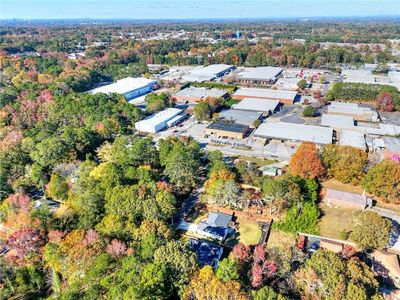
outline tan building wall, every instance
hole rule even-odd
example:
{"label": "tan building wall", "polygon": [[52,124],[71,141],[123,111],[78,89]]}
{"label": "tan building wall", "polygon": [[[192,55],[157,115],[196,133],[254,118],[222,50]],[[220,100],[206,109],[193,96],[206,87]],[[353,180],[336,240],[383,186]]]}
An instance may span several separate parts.
{"label": "tan building wall", "polygon": [[229,137],[229,138],[242,139],[244,138],[245,132],[240,133],[236,132],[213,129],[207,128],[206,127],[205,132],[206,134],[218,136]]}
{"label": "tan building wall", "polygon": [[365,209],[366,205],[360,204],[344,201],[338,199],[330,198],[326,198],[325,200],[327,204],[328,205],[329,205],[337,207],[351,208],[360,209]]}

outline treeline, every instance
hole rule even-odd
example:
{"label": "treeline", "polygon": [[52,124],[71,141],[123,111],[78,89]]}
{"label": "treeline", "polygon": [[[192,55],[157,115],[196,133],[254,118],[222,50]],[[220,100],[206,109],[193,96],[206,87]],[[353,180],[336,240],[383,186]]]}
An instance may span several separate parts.
{"label": "treeline", "polygon": [[400,110],[400,96],[399,92],[397,88],[392,86],[377,84],[356,83],[344,82],[339,82],[334,85],[332,89],[328,92],[327,97],[329,101],[337,100],[341,100],[353,102],[373,102],[377,100],[378,95],[384,92],[390,93],[393,97],[395,104],[396,108]]}
{"label": "treeline", "polygon": [[237,86],[233,85],[226,84],[215,82],[191,82],[190,85],[196,87],[205,87],[209,89],[214,88],[219,89],[223,89],[230,93],[232,93],[237,90]]}

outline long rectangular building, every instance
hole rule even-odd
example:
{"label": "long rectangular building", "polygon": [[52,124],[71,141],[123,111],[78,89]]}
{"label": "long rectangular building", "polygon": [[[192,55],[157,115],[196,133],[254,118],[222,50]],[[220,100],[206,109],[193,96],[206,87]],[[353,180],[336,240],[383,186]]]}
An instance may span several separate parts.
{"label": "long rectangular building", "polygon": [[328,114],[323,114],[321,120],[321,125],[337,129],[353,129],[355,125],[354,126],[354,121],[353,117],[349,116],[336,115]]}
{"label": "long rectangular building", "polygon": [[164,110],[154,114],[140,121],[135,123],[135,129],[140,132],[155,133],[169,126],[171,126],[179,120],[178,116],[183,118],[184,116],[181,109],[173,108],[168,108]]}
{"label": "long rectangular building", "polygon": [[209,98],[226,98],[228,94],[226,90],[223,90],[214,88],[208,89],[204,87],[196,88],[198,87],[188,87],[176,93],[173,98],[177,101],[199,102],[200,101]]}
{"label": "long rectangular building", "polygon": [[367,149],[365,134],[362,133],[357,131],[344,129],[339,132],[339,144],[342,146],[349,146],[366,151]]}
{"label": "long rectangular building", "polygon": [[235,110],[251,111],[260,112],[267,116],[274,113],[279,110],[280,102],[279,100],[274,100],[259,98],[260,99],[250,98],[245,98],[233,106],[231,107]]}
{"label": "long rectangular building", "polygon": [[113,83],[93,89],[87,92],[93,94],[101,93],[108,94],[115,93],[124,95],[127,100],[130,100],[146,94],[152,92],[153,88],[157,83],[158,81],[145,78],[140,78],[126,77],[128,78],[121,79]]}
{"label": "long rectangular building", "polygon": [[260,120],[262,116],[261,112],[252,111],[248,111],[229,109],[231,110],[224,110],[219,113],[219,119],[224,120],[229,122],[233,122],[251,127],[254,127],[254,123],[256,120]]}
{"label": "long rectangular building", "polygon": [[231,71],[234,67],[233,65],[219,64],[215,64],[204,67],[196,68],[185,75],[181,77],[183,81],[194,82],[198,82],[211,81],[215,79],[223,76]]}
{"label": "long rectangular building", "polygon": [[266,85],[268,84],[275,83],[279,75],[282,73],[283,69],[279,67],[275,67],[267,66],[268,67],[246,68],[237,74],[236,79],[239,83],[244,84]]}
{"label": "long rectangular building", "polygon": [[331,144],[333,139],[333,129],[324,127],[309,125],[299,124],[280,122],[275,122],[273,123],[264,123],[259,126],[254,133],[254,136],[259,137],[270,139],[280,140],[284,141],[286,140],[302,142],[313,142],[317,144],[322,145]]}
{"label": "long rectangular building", "polygon": [[328,108],[328,114],[337,115],[352,116],[356,121],[379,122],[378,113],[369,107],[361,106],[355,103],[344,103],[332,101]]}
{"label": "long rectangular building", "polygon": [[256,88],[240,88],[233,94],[232,98],[237,100],[241,100],[245,98],[266,99],[274,100],[278,100],[285,104],[293,104],[297,95],[297,92],[293,91],[274,90],[270,89]]}

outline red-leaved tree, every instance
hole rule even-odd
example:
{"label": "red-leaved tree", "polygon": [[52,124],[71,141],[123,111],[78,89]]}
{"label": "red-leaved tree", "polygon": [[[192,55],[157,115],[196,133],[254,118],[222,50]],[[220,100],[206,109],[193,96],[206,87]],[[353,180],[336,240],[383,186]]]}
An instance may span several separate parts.
{"label": "red-leaved tree", "polygon": [[381,92],[376,99],[376,108],[381,111],[388,112],[390,112],[394,110],[395,104],[392,94],[387,92]]}
{"label": "red-leaved tree", "polygon": [[250,250],[250,246],[246,246],[242,243],[237,243],[239,244],[235,245],[231,253],[232,253],[233,258],[237,260],[240,263],[245,263],[250,261],[250,257],[251,255]]}
{"label": "red-leaved tree", "polygon": [[107,253],[117,258],[118,258],[127,254],[127,246],[123,242],[116,239],[113,239],[109,245],[107,247]]}
{"label": "red-leaved tree", "polygon": [[5,244],[10,251],[7,253],[6,257],[9,261],[11,263],[18,265],[23,265],[36,262],[40,259],[42,250],[45,243],[45,241],[43,240],[39,231],[35,229],[23,229],[16,231],[8,238],[8,242]]}

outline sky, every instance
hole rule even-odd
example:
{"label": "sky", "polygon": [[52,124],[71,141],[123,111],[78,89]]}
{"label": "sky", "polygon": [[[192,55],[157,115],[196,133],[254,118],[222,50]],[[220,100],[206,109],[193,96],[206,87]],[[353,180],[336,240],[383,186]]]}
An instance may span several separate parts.
{"label": "sky", "polygon": [[285,18],[346,17],[400,16],[400,0],[337,0],[333,1],[325,0],[0,0],[0,19],[81,19],[85,18],[100,19],[135,19],[139,20],[154,19],[223,19],[227,18],[250,19],[270,18],[274,19]]}

